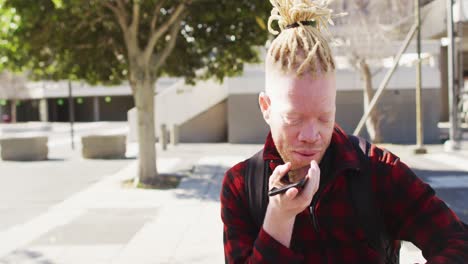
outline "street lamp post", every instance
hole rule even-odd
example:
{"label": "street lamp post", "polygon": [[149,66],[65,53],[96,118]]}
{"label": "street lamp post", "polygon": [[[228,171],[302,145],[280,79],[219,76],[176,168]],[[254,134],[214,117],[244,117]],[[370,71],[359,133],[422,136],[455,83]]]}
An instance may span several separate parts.
{"label": "street lamp post", "polygon": [[422,107],[422,84],[421,63],[422,65],[421,58],[421,19],[420,12],[421,8],[420,4],[420,0],[415,0],[415,17],[417,28],[417,52],[418,60],[417,58],[416,77],[416,139],[417,143],[416,144],[416,148],[414,151],[415,154],[423,154],[428,153],[426,149],[423,145],[423,119],[422,114],[423,116]]}
{"label": "street lamp post", "polygon": [[69,113],[70,129],[71,143],[71,147],[74,151],[75,148],[74,141],[74,121],[75,117],[74,112],[74,104],[72,90],[72,85],[70,79],[68,82],[68,90],[69,94],[68,99]]}
{"label": "street lamp post", "polygon": [[457,104],[454,81],[454,74],[455,48],[454,33],[453,10],[453,0],[447,0],[447,20],[448,54],[448,80],[449,114],[449,121],[450,125],[449,130],[449,140],[445,141],[444,147],[446,151],[455,151],[460,149],[460,144],[457,138],[458,119],[457,108]]}

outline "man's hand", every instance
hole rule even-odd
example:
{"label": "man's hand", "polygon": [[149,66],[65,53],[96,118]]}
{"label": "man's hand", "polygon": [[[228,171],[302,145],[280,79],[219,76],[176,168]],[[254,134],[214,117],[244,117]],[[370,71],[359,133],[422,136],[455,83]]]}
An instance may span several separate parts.
{"label": "man's hand", "polygon": [[[312,160],[308,173],[305,177],[309,179],[301,192],[296,188],[292,188],[286,191],[284,194],[275,196],[270,198],[268,207],[278,216],[283,219],[293,218],[310,205],[312,198],[318,189],[320,178],[320,170],[316,162]],[[291,168],[291,163],[286,163],[286,164],[277,166],[269,180],[269,189],[282,186],[281,180]]]}
{"label": "man's hand", "polygon": [[[310,205],[313,197],[318,190],[320,178],[320,170],[315,160],[312,160],[307,174],[308,180],[301,192],[296,188],[291,188],[282,194],[270,197],[263,225],[264,230],[281,243],[287,247],[289,247],[294,223],[296,215],[301,212]],[[282,186],[281,180],[291,168],[291,164],[289,162],[285,164],[277,166],[274,171],[269,180],[269,189]]]}

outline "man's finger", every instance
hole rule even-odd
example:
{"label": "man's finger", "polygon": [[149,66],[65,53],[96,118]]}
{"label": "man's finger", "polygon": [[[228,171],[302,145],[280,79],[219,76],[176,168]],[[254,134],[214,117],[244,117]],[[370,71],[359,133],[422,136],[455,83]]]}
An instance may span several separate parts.
{"label": "man's finger", "polygon": [[277,182],[285,175],[286,175],[289,170],[290,170],[291,164],[292,163],[288,162],[282,165],[278,165],[273,172],[269,179],[269,184],[270,188]]}
{"label": "man's finger", "polygon": [[319,179],[320,179],[320,169],[318,165],[314,159],[312,162],[311,160],[311,165],[309,170],[311,174],[311,176],[315,177]]}
{"label": "man's finger", "polygon": [[314,159],[311,163],[311,165],[308,172],[309,177],[310,177],[312,190],[311,191],[312,195],[315,194],[315,193],[318,189],[320,181],[320,169],[318,165]]}
{"label": "man's finger", "polygon": [[286,196],[288,200],[292,200],[297,196],[299,192],[297,188],[291,188],[286,191],[285,196]]}
{"label": "man's finger", "polygon": [[314,161],[313,160],[306,176],[308,179],[303,191],[301,193],[301,199],[311,200],[313,196],[318,189],[320,178],[320,170],[316,162]]}

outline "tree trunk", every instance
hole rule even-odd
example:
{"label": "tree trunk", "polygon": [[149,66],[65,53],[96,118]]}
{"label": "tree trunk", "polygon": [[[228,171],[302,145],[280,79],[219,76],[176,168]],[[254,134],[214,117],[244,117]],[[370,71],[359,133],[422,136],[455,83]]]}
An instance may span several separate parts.
{"label": "tree trunk", "polygon": [[[364,111],[366,112],[369,107],[370,102],[374,96],[375,92],[373,88],[372,81],[372,76],[368,65],[365,60],[360,60],[359,67],[364,87],[363,91],[364,99]],[[380,127],[380,115],[377,106],[375,106],[366,122],[366,128],[369,135],[370,139],[373,143],[381,143],[382,139]]]}
{"label": "tree trunk", "polygon": [[155,132],[155,112],[154,88],[155,80],[149,76],[149,74],[144,71],[136,72],[136,76],[141,76],[144,78],[137,78],[136,82],[131,82],[133,86],[136,107],[137,109],[138,131],[139,157],[138,178],[134,180],[141,183],[153,185],[161,181],[158,175],[156,165],[156,150],[155,145],[156,141]]}
{"label": "tree trunk", "polygon": [[[117,19],[122,31],[128,55],[129,75],[129,81],[132,88],[134,98],[137,111],[139,154],[139,160],[138,177],[134,180],[137,185],[139,181],[144,184],[155,185],[162,182],[162,178],[157,173],[156,161],[155,112],[155,96],[154,87],[158,70],[163,64],[174,48],[184,14],[187,3],[185,0],[179,3],[167,21],[156,28],[159,9],[164,1],[159,1],[156,8],[149,26],[150,30],[147,42],[143,46],[140,42],[139,35],[143,33],[139,31],[140,17],[141,1],[132,1],[133,11],[131,15],[127,14],[125,1],[119,0],[114,4],[109,1],[102,1],[104,5],[112,11]],[[158,56],[154,55],[156,45],[161,42],[166,45]]]}
{"label": "tree trunk", "polygon": [[10,107],[11,111],[11,123],[16,123],[17,121],[17,100],[12,98]]}

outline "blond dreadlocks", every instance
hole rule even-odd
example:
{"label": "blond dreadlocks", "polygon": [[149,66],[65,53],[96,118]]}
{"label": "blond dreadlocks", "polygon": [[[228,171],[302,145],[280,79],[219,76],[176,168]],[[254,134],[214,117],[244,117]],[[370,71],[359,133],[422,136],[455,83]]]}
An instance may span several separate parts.
{"label": "blond dreadlocks", "polygon": [[[266,59],[267,63],[272,63],[279,66],[284,71],[296,71],[296,75],[302,75],[305,71],[314,76],[320,73],[334,72],[335,68],[335,64],[328,41],[329,41],[328,23],[333,25],[332,16],[332,10],[327,7],[330,0],[269,0],[273,6],[268,23],[268,31],[275,35],[278,35],[269,48]],[[272,28],[272,23],[277,20],[281,33]]]}

